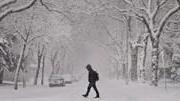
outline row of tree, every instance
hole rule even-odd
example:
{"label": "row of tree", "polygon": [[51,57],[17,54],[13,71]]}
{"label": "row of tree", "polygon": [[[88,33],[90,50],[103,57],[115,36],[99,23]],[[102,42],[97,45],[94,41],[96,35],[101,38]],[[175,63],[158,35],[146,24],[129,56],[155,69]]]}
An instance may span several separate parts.
{"label": "row of tree", "polygon": [[[18,89],[18,83],[21,75],[23,79],[23,86],[26,86],[26,82],[29,77],[27,77],[34,67],[33,63],[38,65],[35,68],[35,72],[33,73],[34,81],[33,80],[34,85],[38,85],[38,78],[40,78],[40,73],[41,75],[41,82],[42,86],[44,84],[45,68],[46,61],[50,60],[52,65],[53,66],[49,66],[52,67],[52,73],[54,73],[54,68],[56,67],[60,68],[62,61],[66,54],[66,49],[63,43],[60,43],[62,47],[58,48],[57,49],[57,44],[56,47],[52,48],[52,45],[53,39],[50,38],[55,36],[48,35],[48,28],[50,25],[50,21],[47,20],[51,18],[46,17],[51,15],[46,14],[47,9],[46,8],[43,3],[42,0],[33,0],[29,1],[27,0],[26,3],[21,2],[17,0],[7,0],[0,2],[0,7],[1,11],[0,13],[1,33],[0,52],[1,57],[0,78],[0,83],[4,82],[3,81],[3,77],[4,71],[9,72],[14,72],[14,89]],[[59,60],[59,58],[55,58],[61,55]],[[43,12],[44,6],[46,11],[44,11]],[[53,51],[53,50],[57,50],[58,51]],[[47,68],[47,69],[51,69],[51,68]],[[48,60],[45,59],[48,58]],[[21,6],[18,5],[20,4]],[[47,54],[50,53],[52,54]]]}
{"label": "row of tree", "polygon": [[[91,35],[96,36],[94,33],[100,34],[101,33],[106,34],[107,37],[105,41],[100,39],[98,35],[98,37],[92,37],[93,41],[102,47],[105,47],[105,49],[111,50],[110,56],[117,64],[117,74],[120,75],[122,71],[123,79],[124,77],[128,83],[129,78],[134,81],[138,79],[138,71],[139,65],[143,72],[146,67],[148,47],[151,47],[151,69],[152,81],[153,86],[158,86],[158,80],[159,60],[161,44],[161,38],[169,33],[173,33],[178,30],[172,28],[170,23],[176,24],[171,20],[175,20],[173,17],[177,16],[178,12],[180,8],[180,0],[134,0],[136,1],[130,0],[80,0],[76,1],[68,0],[64,1],[64,0],[59,1],[57,0],[34,0],[28,1],[28,0],[24,3],[20,2],[17,0],[5,0],[0,3],[0,22],[2,23],[3,27],[1,27],[1,34],[2,36],[0,45],[1,47],[0,51],[1,57],[1,74],[0,78],[2,78],[3,70],[15,71],[15,90],[18,86],[19,71],[26,72],[25,66],[25,62],[29,55],[35,49],[31,48],[36,46],[37,58],[37,66],[35,74],[34,84],[37,85],[40,69],[44,71],[46,57],[50,56],[50,59],[53,70],[52,74],[57,71],[61,68],[64,63],[62,62],[65,58],[68,53],[67,50],[67,46],[72,48],[70,44],[63,45],[56,50],[53,48],[49,49],[48,35],[44,34],[43,30],[49,28],[41,25],[44,25],[37,21],[37,15],[41,14],[42,12],[46,12],[59,15],[60,21],[72,27],[71,33],[78,33],[82,40],[84,36],[89,39]],[[23,17],[18,18],[18,16],[24,13],[23,11],[30,12],[27,19],[22,20]],[[89,28],[89,24],[92,24],[92,20],[95,25],[100,27],[99,32],[97,32],[98,29]],[[4,27],[8,21],[10,22],[12,28],[8,27],[6,30]],[[175,39],[163,45],[168,46],[168,43],[174,43],[178,44]],[[141,61],[138,59],[139,55],[138,54],[141,49],[142,52]],[[42,79],[41,83],[43,84],[44,73],[42,73]],[[52,49],[53,50],[50,55],[46,54]],[[116,23],[110,24],[111,20]],[[16,6],[20,4],[23,6]],[[42,28],[38,29],[40,25]],[[43,7],[46,11],[42,10]],[[44,41],[39,41],[43,39]],[[36,9],[40,8],[41,10]],[[171,39],[166,37],[164,38]]]}
{"label": "row of tree", "polygon": [[[123,69],[122,70],[126,79],[130,78],[132,80],[138,80],[138,64],[140,64],[140,67],[144,73],[144,71],[147,67],[146,66],[147,52],[147,48],[150,47],[151,55],[150,75],[151,81],[154,86],[158,86],[159,74],[158,75],[159,67],[159,62],[160,58],[159,57],[162,50],[166,50],[167,48],[163,47],[161,38],[165,35],[174,33],[179,34],[177,28],[175,29],[169,25],[171,22],[171,25],[177,23],[175,17],[178,17],[180,6],[180,0],[174,0],[173,1],[167,0],[135,0],[137,1],[129,0],[114,0],[110,1],[94,0],[92,1],[88,0],[84,0],[86,5],[86,9],[78,9],[79,8],[84,6],[79,6],[75,9],[77,9],[83,14],[93,16],[96,22],[99,26],[102,26],[102,30],[105,30],[105,32],[111,41],[109,44],[100,42],[107,47],[111,48],[114,52],[113,59],[119,63]],[[125,26],[120,26],[121,32],[113,32],[112,25],[113,24],[109,24],[107,20],[109,18],[115,20]],[[142,51],[141,58],[142,56],[141,62],[138,58],[139,56],[138,54],[141,49]],[[171,40],[171,44],[177,44],[179,43]],[[89,33],[91,34],[94,32],[90,31],[90,32],[86,31],[85,33]],[[168,39],[172,39],[167,37],[166,37]],[[163,44],[167,44],[167,42]],[[142,77],[143,79],[146,77]],[[125,30],[124,32],[123,27]]]}

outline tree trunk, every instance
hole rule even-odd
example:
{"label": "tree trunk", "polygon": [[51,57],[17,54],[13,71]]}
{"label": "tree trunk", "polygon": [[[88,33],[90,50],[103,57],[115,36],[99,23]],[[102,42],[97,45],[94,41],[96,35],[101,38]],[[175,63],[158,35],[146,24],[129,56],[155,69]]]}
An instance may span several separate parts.
{"label": "tree trunk", "polygon": [[23,56],[24,58],[24,53],[26,48],[26,44],[24,44],[21,51],[19,60],[18,61],[18,62],[15,74],[15,79],[14,77],[15,83],[14,81],[15,85],[14,83],[14,89],[17,90],[18,88],[18,81],[20,68],[22,60]]}
{"label": "tree trunk", "polygon": [[157,38],[154,40],[152,40],[152,65],[151,63],[152,69],[152,83],[154,86],[158,86],[158,69],[159,55],[159,39]]}
{"label": "tree trunk", "polygon": [[120,63],[117,63],[117,79],[119,80],[121,76]]}
{"label": "tree trunk", "polygon": [[138,47],[134,47],[136,48],[131,48],[131,67],[130,72],[131,80],[133,81],[137,81],[138,77],[137,76],[137,66],[138,52]]}
{"label": "tree trunk", "polygon": [[129,80],[129,56],[130,52],[129,47],[130,49],[129,45],[129,41],[131,32],[131,20],[132,20],[131,16],[128,16],[127,19],[127,30],[125,43],[126,43],[125,57],[125,59],[126,63],[125,61],[126,73],[126,84],[128,84]]}
{"label": "tree trunk", "polygon": [[127,86],[129,83],[129,74],[128,65],[128,61],[125,65],[125,73],[126,71],[125,78],[126,79],[125,82]]}
{"label": "tree trunk", "polygon": [[41,81],[41,85],[44,85],[44,72],[45,60],[45,55],[43,56],[42,67],[42,76]]}
{"label": "tree trunk", "polygon": [[122,66],[122,76],[125,81],[126,78],[126,70],[125,63],[123,63]]}
{"label": "tree trunk", "polygon": [[140,79],[144,84],[145,82],[145,78],[146,66],[145,68],[146,64],[147,51],[148,37],[149,36],[146,36],[143,42],[144,46],[143,48],[142,61],[141,59],[142,64],[140,66]]}
{"label": "tree trunk", "polygon": [[144,42],[143,55],[143,68],[145,68],[146,60],[147,50],[148,38],[149,37],[145,38]]}
{"label": "tree trunk", "polygon": [[4,70],[3,70],[1,71],[0,72],[0,84],[4,83],[3,82],[3,76]]}
{"label": "tree trunk", "polygon": [[38,57],[38,64],[36,72],[34,81],[34,85],[37,85],[39,73],[41,64],[41,59],[42,58]]}
{"label": "tree trunk", "polygon": [[26,73],[23,69],[22,74],[23,72],[23,88],[27,87],[26,86],[26,75],[25,77]]}

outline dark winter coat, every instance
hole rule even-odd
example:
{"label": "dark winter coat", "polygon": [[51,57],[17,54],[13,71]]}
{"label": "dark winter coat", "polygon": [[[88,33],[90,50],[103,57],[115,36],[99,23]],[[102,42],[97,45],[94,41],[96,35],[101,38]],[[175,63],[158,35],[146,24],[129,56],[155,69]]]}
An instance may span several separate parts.
{"label": "dark winter coat", "polygon": [[94,83],[99,80],[99,77],[97,72],[93,70],[90,70],[89,73],[88,77],[88,81],[91,83]]}

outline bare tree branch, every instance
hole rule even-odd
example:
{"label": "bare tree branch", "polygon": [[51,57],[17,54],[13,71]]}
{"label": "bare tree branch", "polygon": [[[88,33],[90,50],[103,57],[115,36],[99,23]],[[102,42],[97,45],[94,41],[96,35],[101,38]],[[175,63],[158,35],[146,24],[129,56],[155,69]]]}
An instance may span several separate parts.
{"label": "bare tree branch", "polygon": [[136,12],[134,12],[136,18],[142,22],[144,23],[147,28],[149,33],[152,34],[153,34],[153,30],[152,32],[148,19],[144,16]]}
{"label": "bare tree branch", "polygon": [[10,5],[17,2],[17,0],[5,0],[1,2],[0,3],[0,9],[1,9],[6,6]]}
{"label": "bare tree branch", "polygon": [[18,31],[15,32],[20,36],[23,41],[25,41],[25,39],[23,35]]}
{"label": "bare tree branch", "polygon": [[64,13],[66,12],[62,11],[48,7],[47,3],[43,2],[43,0],[40,0],[41,5],[45,7],[49,12],[54,12],[62,15],[71,22],[75,22],[66,14]]}
{"label": "bare tree branch", "polygon": [[166,2],[169,0],[164,0],[160,2],[159,0],[158,0],[156,4],[156,6],[151,15],[152,17],[153,22],[154,24],[155,16],[156,18],[158,12],[163,5],[167,3]]}
{"label": "bare tree branch", "polygon": [[134,5],[133,0],[123,0],[124,2],[130,5]]}
{"label": "bare tree branch", "polygon": [[50,57],[52,68],[52,74],[54,72],[55,66],[56,63],[55,63],[57,59],[59,53],[60,52],[56,50],[56,51],[51,53],[51,57]]}
{"label": "bare tree branch", "polygon": [[36,36],[30,39],[29,40],[27,43],[27,44],[41,37],[46,36],[44,35],[39,35],[37,36]]}
{"label": "bare tree branch", "polygon": [[2,53],[6,55],[7,54],[3,47],[1,45],[0,47],[0,51],[4,52]]}
{"label": "bare tree branch", "polygon": [[16,25],[13,26],[15,30],[15,33],[19,35],[22,40],[25,41],[25,38],[24,37],[18,29]]}
{"label": "bare tree branch", "polygon": [[122,52],[121,48],[122,50],[122,44],[118,43],[117,36],[115,37],[113,37],[106,25],[102,22],[101,23],[106,31],[107,35],[109,36],[113,43],[113,46],[114,44],[116,49],[115,50],[118,56],[120,56],[120,52],[119,54],[120,50]]}
{"label": "bare tree branch", "polygon": [[116,6],[115,6],[110,7],[113,8],[119,12],[119,13],[124,14],[128,14],[130,11],[130,9],[120,9],[120,8]]}
{"label": "bare tree branch", "polygon": [[2,19],[4,18],[10,14],[20,12],[25,10],[33,6],[37,0],[31,0],[28,4],[15,8],[10,8],[4,11],[0,14],[0,21],[4,20]]}
{"label": "bare tree branch", "polygon": [[166,3],[167,3],[168,0],[163,0],[160,2],[159,0],[159,5],[162,6]]}
{"label": "bare tree branch", "polygon": [[148,0],[148,9],[150,11],[148,11],[150,15],[151,10],[151,6],[152,0]]}
{"label": "bare tree branch", "polygon": [[124,23],[123,19],[121,19],[117,17],[109,15],[107,16],[111,18],[114,20],[116,20],[120,22]]}
{"label": "bare tree branch", "polygon": [[145,8],[147,9],[147,6],[144,0],[141,0],[142,3]]}

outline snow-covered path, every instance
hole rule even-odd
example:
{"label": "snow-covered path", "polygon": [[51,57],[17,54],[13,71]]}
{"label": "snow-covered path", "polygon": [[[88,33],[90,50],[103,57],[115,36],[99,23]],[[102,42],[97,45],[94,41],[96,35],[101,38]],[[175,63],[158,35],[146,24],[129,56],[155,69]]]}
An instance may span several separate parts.
{"label": "snow-covered path", "polygon": [[101,99],[95,99],[93,98],[95,95],[94,91],[91,91],[91,93],[88,98],[83,98],[81,95],[85,92],[87,84],[88,83],[81,82],[72,84],[62,88],[63,87],[58,87],[50,88],[46,86],[42,87],[34,87],[20,88],[20,89],[16,91],[11,88],[7,87],[0,87],[0,101],[179,101],[180,97],[180,88],[176,87],[170,88],[170,87],[166,90],[162,87],[157,87],[159,88],[149,86],[145,84],[131,83],[129,85],[125,85],[123,81],[110,80],[112,81],[102,81],[98,82],[98,87],[101,95]]}

